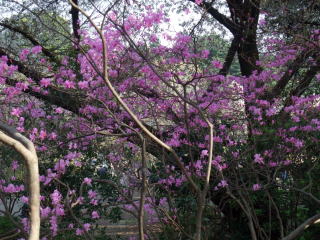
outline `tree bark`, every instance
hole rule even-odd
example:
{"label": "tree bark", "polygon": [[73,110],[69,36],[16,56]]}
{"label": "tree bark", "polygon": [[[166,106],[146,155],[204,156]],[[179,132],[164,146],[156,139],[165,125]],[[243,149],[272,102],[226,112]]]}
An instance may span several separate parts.
{"label": "tree bark", "polygon": [[[72,17],[72,26],[74,38],[75,38],[77,43],[81,42],[80,41],[80,36],[79,32],[80,28],[79,15],[79,10],[72,5],[70,13]],[[73,3],[78,6],[78,0],[73,0]]]}
{"label": "tree bark", "polygon": [[304,222],[288,235],[285,237],[281,239],[283,240],[293,240],[297,238],[301,233],[311,225],[320,222],[320,214],[317,214],[312,217],[311,217]]}

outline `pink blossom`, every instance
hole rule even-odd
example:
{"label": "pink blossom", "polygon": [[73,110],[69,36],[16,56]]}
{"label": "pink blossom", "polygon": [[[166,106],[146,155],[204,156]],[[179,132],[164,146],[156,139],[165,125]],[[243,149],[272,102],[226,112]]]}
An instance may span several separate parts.
{"label": "pink blossom", "polygon": [[97,195],[98,194],[94,191],[90,189],[88,192],[89,199],[90,197],[91,199],[96,197]]}
{"label": "pink blossom", "polygon": [[208,57],[210,53],[210,51],[208,50],[204,50],[201,52],[201,56],[204,58],[208,58]]}
{"label": "pink blossom", "polygon": [[76,235],[79,236],[83,234],[83,230],[78,228],[76,230]]}
{"label": "pink blossom", "polygon": [[39,134],[39,138],[42,140],[44,140],[47,136],[47,134],[45,130],[41,130]]}
{"label": "pink blossom", "polygon": [[193,165],[194,165],[194,168],[198,169],[202,169],[203,167],[202,168],[202,164],[201,160],[197,160]]}
{"label": "pink blossom", "polygon": [[55,214],[58,216],[63,216],[65,213],[62,205],[59,205],[55,207],[54,210]]}
{"label": "pink blossom", "polygon": [[56,189],[50,196],[53,204],[56,205],[59,203],[60,203],[60,202],[62,198],[62,196],[58,190]]}
{"label": "pink blossom", "polygon": [[95,206],[99,205],[98,204],[98,200],[94,199],[92,199],[90,200],[90,204],[91,204]]}
{"label": "pink blossom", "polygon": [[254,184],[252,187],[253,191],[257,191],[261,189],[261,185],[259,184]]}
{"label": "pink blossom", "polygon": [[83,224],[83,227],[84,231],[88,232],[90,230],[91,224],[87,223]]}
{"label": "pink blossom", "polygon": [[213,138],[213,142],[222,143],[222,138],[218,136],[214,136]]}
{"label": "pink blossom", "polygon": [[153,42],[157,42],[158,41],[158,37],[154,34],[153,33],[150,37],[150,41]]}
{"label": "pink blossom", "polygon": [[176,187],[177,187],[181,186],[184,181],[182,178],[177,178],[175,181],[175,183]]}
{"label": "pink blossom", "polygon": [[189,14],[190,13],[190,9],[189,8],[185,8],[184,11],[185,14]]}
{"label": "pink blossom", "polygon": [[50,207],[45,207],[47,208],[40,208],[41,217],[43,218],[47,218],[51,212],[51,211]]}
{"label": "pink blossom", "polygon": [[220,164],[222,160],[222,156],[218,155],[219,156],[216,156],[212,162],[212,164],[216,166]]}
{"label": "pink blossom", "polygon": [[277,110],[274,108],[269,108],[271,109],[267,109],[266,112],[266,116],[272,116],[276,114]]}
{"label": "pink blossom", "polygon": [[52,235],[55,236],[57,235],[58,230],[57,217],[55,216],[51,216],[50,220],[50,224],[51,224],[50,228],[52,232]]}
{"label": "pink blossom", "polygon": [[93,211],[91,215],[93,219],[97,219],[100,218],[100,217],[97,211]]}
{"label": "pink blossom", "polygon": [[41,52],[42,52],[42,47],[40,46],[36,46],[32,48],[31,51],[33,54],[37,54]]}
{"label": "pink blossom", "polygon": [[49,139],[51,140],[55,140],[57,138],[57,134],[54,132],[53,132],[49,134]]}
{"label": "pink blossom", "polygon": [[28,49],[23,49],[20,53],[19,57],[21,61],[25,61],[27,58],[27,57],[30,52],[30,50]]}
{"label": "pink blossom", "polygon": [[21,200],[23,203],[28,203],[29,199],[27,198],[29,197],[23,196],[22,195]]}
{"label": "pink blossom", "polygon": [[92,179],[86,177],[85,179],[84,177],[83,183],[89,185],[91,185]]}
{"label": "pink blossom", "polygon": [[223,67],[223,65],[220,61],[214,60],[213,59],[212,64],[213,66],[218,69],[222,69]]}
{"label": "pink blossom", "polygon": [[19,166],[18,161],[17,162],[16,160],[12,162],[11,167],[13,170],[17,170]]}
{"label": "pink blossom", "polygon": [[41,182],[45,182],[46,178],[44,175],[40,175],[39,179],[40,181]]}
{"label": "pink blossom", "polygon": [[75,160],[74,163],[75,166],[77,167],[81,167],[82,165],[83,164],[79,161]]}
{"label": "pink blossom", "polygon": [[264,164],[264,160],[262,156],[259,154],[255,154],[254,157],[254,162],[260,164]]}
{"label": "pink blossom", "polygon": [[299,148],[303,147],[304,144],[303,141],[299,140],[300,139],[295,139],[293,142],[296,148],[297,146],[298,150]]}
{"label": "pink blossom", "polygon": [[7,185],[9,186],[3,188],[4,192],[8,193],[12,193],[19,192],[20,190],[20,188],[19,187],[12,184]]}
{"label": "pink blossom", "polygon": [[208,150],[202,150],[201,153],[201,157],[209,156],[208,155]]}
{"label": "pink blossom", "polygon": [[55,111],[58,115],[59,114],[63,113],[63,109],[60,107],[59,107],[55,109]]}
{"label": "pink blossom", "polygon": [[40,86],[43,87],[47,87],[51,85],[51,79],[47,78],[42,78],[40,81]]}
{"label": "pink blossom", "polygon": [[286,166],[291,164],[293,162],[291,160],[287,160],[282,163]]}
{"label": "pink blossom", "polygon": [[265,19],[261,19],[260,21],[259,19],[259,25],[262,26],[266,24],[266,23]]}
{"label": "pink blossom", "polygon": [[228,185],[227,181],[225,180],[221,180],[221,181],[218,185],[218,186],[224,188],[222,187],[227,187]]}
{"label": "pink blossom", "polygon": [[55,164],[54,168],[56,172],[57,171],[59,173],[64,173],[66,169],[66,168],[69,164],[69,161],[65,161],[62,159],[61,159]]}
{"label": "pink blossom", "polygon": [[82,81],[78,82],[78,85],[80,89],[88,89],[89,87],[89,83],[86,81]]}
{"label": "pink blossom", "polygon": [[24,91],[28,89],[28,83],[21,82],[17,82],[19,83],[15,83],[17,84],[15,85],[17,89],[22,90],[20,91]]}
{"label": "pink blossom", "polygon": [[269,164],[270,167],[276,167],[278,165],[277,162],[270,161]]}
{"label": "pink blossom", "polygon": [[63,83],[63,84],[65,88],[70,89],[75,88],[75,83],[72,81],[68,80]]}
{"label": "pink blossom", "polygon": [[11,112],[11,115],[18,117],[20,117],[20,115],[23,111],[19,108],[13,108]]}
{"label": "pink blossom", "polygon": [[27,232],[29,231],[30,227],[30,226],[28,218],[23,218],[22,217],[21,222],[23,225],[24,230]]}

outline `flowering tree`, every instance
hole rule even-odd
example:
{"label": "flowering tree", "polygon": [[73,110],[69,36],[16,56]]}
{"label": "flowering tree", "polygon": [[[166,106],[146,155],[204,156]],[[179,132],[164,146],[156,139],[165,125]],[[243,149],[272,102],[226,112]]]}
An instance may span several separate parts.
{"label": "flowering tree", "polygon": [[[267,35],[258,40],[257,34],[267,23],[261,21],[259,29],[260,1],[226,1],[231,17],[221,14],[212,3],[194,0],[194,7],[210,15],[230,31],[234,37],[224,62],[212,58],[211,52],[186,34],[162,32],[160,25],[171,20],[158,7],[140,4],[138,13],[134,3],[117,1],[108,7],[92,5],[101,15],[97,21],[78,6],[78,1],[70,1],[74,34],[71,39],[77,57],[53,55],[49,49],[34,39],[35,46],[23,49],[17,58],[2,50],[1,67],[1,120],[14,127],[35,143],[40,162],[42,239],[52,239],[67,232],[89,239],[98,238],[105,219],[117,209],[128,212],[137,219],[140,239],[159,239],[150,228],[154,223],[162,223],[162,239],[180,239],[237,238],[241,234],[250,239],[294,239],[308,227],[319,220],[320,215],[310,202],[319,203],[316,171],[319,167],[319,97],[316,84],[320,77],[319,48],[320,30],[310,29],[308,38],[296,35],[297,41],[287,42]],[[26,217],[21,219],[24,227],[19,228],[20,233],[32,239],[33,210],[36,195],[32,194],[32,183],[28,189],[31,196],[15,183],[20,178],[11,178],[3,172],[1,178],[1,202],[9,209],[7,199],[15,195],[31,206],[30,220]],[[239,59],[241,75],[229,75],[229,69],[236,55]],[[89,22],[89,29],[80,30],[79,13]],[[1,129],[14,140],[14,130]],[[239,223],[247,225],[246,231],[235,227]],[[14,216],[12,210],[6,210],[5,215]],[[38,174],[29,170],[30,179]],[[13,166],[10,160],[3,165]],[[308,203],[310,208],[300,209]],[[10,156],[5,149],[2,155]],[[35,151],[23,146],[35,155]],[[139,199],[133,197],[139,191]],[[287,201],[296,206],[288,206]]]}

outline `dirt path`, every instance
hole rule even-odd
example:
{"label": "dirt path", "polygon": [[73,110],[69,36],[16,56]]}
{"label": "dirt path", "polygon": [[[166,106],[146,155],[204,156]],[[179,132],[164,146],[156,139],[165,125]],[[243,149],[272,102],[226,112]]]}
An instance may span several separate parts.
{"label": "dirt path", "polygon": [[[102,226],[100,227],[106,230],[106,235],[113,236],[117,235],[120,236],[137,236],[139,233],[138,229],[138,225],[134,224],[121,224],[117,225],[110,225]],[[161,224],[157,223],[155,224],[147,224],[146,227],[149,231],[154,232],[154,233],[161,232]]]}

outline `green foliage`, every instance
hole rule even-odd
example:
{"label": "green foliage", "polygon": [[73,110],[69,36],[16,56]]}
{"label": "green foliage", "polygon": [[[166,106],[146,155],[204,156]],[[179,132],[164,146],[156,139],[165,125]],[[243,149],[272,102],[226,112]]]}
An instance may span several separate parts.
{"label": "green foliage", "polygon": [[[201,49],[206,49],[210,51],[209,58],[205,60],[203,64],[200,64],[200,66],[203,66],[203,69],[209,68],[213,68],[211,64],[212,60],[217,60],[223,63],[228,52],[231,43],[220,36],[216,34],[211,34],[213,35],[199,37],[195,44],[196,46],[194,47],[200,50]],[[233,62],[230,68],[229,74],[234,75],[240,75],[240,66],[237,59],[236,54]]]}
{"label": "green foliage", "polygon": [[20,33],[10,30],[3,31],[0,36],[0,40],[7,45],[7,44],[16,51],[22,48],[33,47],[34,45],[30,40],[26,40],[25,33],[36,41],[37,41],[44,47],[50,50],[52,53],[60,55],[65,54],[68,49],[71,49],[70,41],[65,38],[70,36],[71,30],[67,21],[58,14],[54,12],[38,10],[34,10],[33,13],[14,15],[9,18],[5,20],[5,23],[13,27],[15,29],[17,29],[22,32]]}
{"label": "green foliage", "polygon": [[9,218],[5,216],[0,216],[0,235],[3,234],[7,233],[7,232],[16,228],[15,226]]}
{"label": "green foliage", "polygon": [[122,214],[122,210],[118,207],[115,207],[111,209],[107,217],[112,223],[116,223],[120,221],[122,219],[121,214]]}

